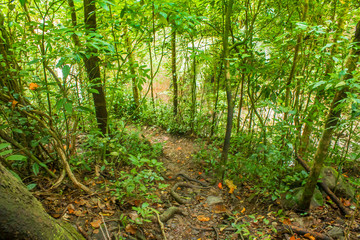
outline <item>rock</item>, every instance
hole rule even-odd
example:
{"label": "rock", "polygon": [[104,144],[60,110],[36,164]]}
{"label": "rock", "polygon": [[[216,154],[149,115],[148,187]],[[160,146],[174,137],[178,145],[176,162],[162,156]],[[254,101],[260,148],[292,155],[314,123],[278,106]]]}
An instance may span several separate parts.
{"label": "rock", "polygon": [[[282,206],[286,209],[297,209],[298,207],[299,202],[300,204],[301,199],[304,189],[303,187],[301,187],[293,189],[292,196],[292,198],[288,199],[287,199],[284,197],[283,196],[281,200]],[[320,191],[321,190],[315,189],[314,195],[311,201],[310,209],[311,208],[315,208],[323,205],[324,203],[323,197]]]}
{"label": "rock", "polygon": [[334,227],[329,231],[328,231],[327,235],[328,235],[333,238],[335,239],[339,239],[340,240],[345,239],[345,237],[344,230],[342,228],[338,227],[334,226],[336,227]]}
{"label": "rock", "polygon": [[334,169],[331,167],[324,167],[321,171],[321,181],[327,185],[338,197],[348,198],[353,199],[354,197],[354,190],[350,184],[346,182],[342,176]]}
{"label": "rock", "polygon": [[215,205],[216,204],[224,202],[222,201],[224,200],[220,197],[216,196],[208,196],[206,200],[206,204],[209,206]]}

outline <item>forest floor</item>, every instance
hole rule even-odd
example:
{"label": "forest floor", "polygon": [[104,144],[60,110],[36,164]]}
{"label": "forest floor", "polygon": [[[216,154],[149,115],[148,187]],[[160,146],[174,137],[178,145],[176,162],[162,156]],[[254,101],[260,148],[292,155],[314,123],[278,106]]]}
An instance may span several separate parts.
{"label": "forest floor", "polygon": [[[153,193],[158,199],[146,199],[128,198],[120,204],[111,193],[111,181],[103,176],[89,179],[84,183],[98,189],[97,194],[87,195],[65,184],[61,193],[45,195],[41,193],[37,196],[43,203],[47,211],[55,218],[62,218],[76,225],[87,239],[163,239],[174,240],[263,239],[286,239],[290,240],[311,239],[360,239],[359,219],[346,219],[341,216],[338,210],[334,209],[331,203],[312,209],[308,215],[302,215],[291,210],[283,210],[280,201],[272,201],[255,192],[250,183],[237,184],[228,181],[220,184],[214,176],[207,175],[204,170],[205,163],[201,161],[195,161],[194,156],[200,149],[207,146],[191,138],[172,135],[159,128],[144,126],[140,128],[132,127],[128,130],[136,132],[152,144],[161,143],[163,147],[163,153],[160,159],[166,169],[162,174],[166,179],[158,182],[168,186],[161,189],[156,189]],[[151,222],[141,221],[146,214],[152,214]],[[144,202],[149,202],[150,206],[144,209],[140,208]],[[158,211],[158,215],[153,212],[145,209],[150,209]],[[104,184],[108,187],[100,189]]]}

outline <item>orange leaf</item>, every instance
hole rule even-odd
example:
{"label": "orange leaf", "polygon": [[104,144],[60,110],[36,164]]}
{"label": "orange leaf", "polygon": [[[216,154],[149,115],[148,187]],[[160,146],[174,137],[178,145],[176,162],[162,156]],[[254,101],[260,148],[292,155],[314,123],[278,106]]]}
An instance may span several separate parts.
{"label": "orange leaf", "polygon": [[102,222],[102,220],[101,219],[97,219],[90,223],[90,225],[94,228],[99,228]]}
{"label": "orange leaf", "polygon": [[221,189],[223,188],[221,181],[218,185],[218,188]]}
{"label": "orange leaf", "polygon": [[198,172],[199,175],[203,174],[201,173],[203,172]]}
{"label": "orange leaf", "polygon": [[241,213],[243,213],[247,210],[246,209],[244,206],[243,209],[242,208]]}
{"label": "orange leaf", "polygon": [[316,240],[315,237],[314,237],[309,233],[307,233],[303,236],[311,240]]}
{"label": "orange leaf", "polygon": [[12,109],[14,109],[18,102],[19,101],[14,100],[10,103],[12,103]]}
{"label": "orange leaf", "polygon": [[181,150],[183,148],[179,147],[178,146],[177,150]]}
{"label": "orange leaf", "polygon": [[202,222],[206,222],[210,220],[210,218],[208,217],[203,216],[205,215],[199,215],[201,216],[197,216],[197,219]]}
{"label": "orange leaf", "polygon": [[287,218],[283,220],[283,224],[290,225],[291,223],[291,221]]}
{"label": "orange leaf", "polygon": [[40,87],[38,84],[34,83],[30,83],[29,88],[31,90],[35,90]]}
{"label": "orange leaf", "polygon": [[350,200],[342,199],[343,204],[345,207],[349,207],[351,204]]}

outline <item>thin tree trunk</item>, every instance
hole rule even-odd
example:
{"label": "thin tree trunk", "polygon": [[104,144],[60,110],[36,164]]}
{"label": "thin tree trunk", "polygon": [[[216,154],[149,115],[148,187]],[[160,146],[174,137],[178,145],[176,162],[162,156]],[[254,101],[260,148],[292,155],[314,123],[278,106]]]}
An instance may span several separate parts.
{"label": "thin tree trunk", "polygon": [[[92,86],[92,93],[95,109],[97,122],[100,129],[103,134],[105,134],[108,132],[107,125],[108,115],[106,107],[106,103],[105,94],[103,88],[103,84],[101,80],[100,69],[100,60],[96,49],[88,45],[86,48],[86,52],[89,57],[84,57],[86,71],[90,82]],[[89,32],[95,32],[97,27],[96,20],[96,9],[95,2],[91,0],[84,0],[84,7],[85,29]]]}
{"label": "thin tree trunk", "polygon": [[174,26],[173,29],[171,41],[172,59],[172,71],[173,89],[173,110],[174,116],[176,116],[178,111],[178,85],[177,81],[176,62],[176,30]]}
{"label": "thin tree trunk", "polygon": [[135,64],[133,50],[130,37],[128,31],[126,30],[127,35],[126,37],[126,41],[128,52],[128,56],[129,60],[131,77],[132,81],[132,87],[133,97],[135,104],[136,108],[140,107],[139,106],[139,91],[138,89],[135,68]]}
{"label": "thin tree trunk", "polygon": [[229,55],[228,40],[230,25],[231,16],[232,12],[233,0],[229,0],[226,7],[226,12],[225,29],[223,37],[224,64],[225,80],[227,100],[227,105],[228,105],[226,130],[221,158],[220,171],[220,175],[223,180],[225,175],[229,149],[230,147],[231,134],[233,119],[233,105],[231,89],[230,61],[227,59]]}
{"label": "thin tree trunk", "polygon": [[[310,206],[311,199],[314,193],[315,188],[329,148],[333,133],[333,131],[337,124],[338,124],[341,113],[340,103],[346,98],[347,87],[345,87],[338,91],[335,95],[332,103],[325,123],[325,127],[316,152],[314,159],[314,164],[312,168],[304,189],[304,192],[300,204],[300,209],[307,210]],[[355,71],[359,57],[360,51],[360,20],[356,27],[356,28],[353,46],[349,54],[346,64],[347,73],[342,80],[346,82],[348,80],[353,78],[352,72]]]}

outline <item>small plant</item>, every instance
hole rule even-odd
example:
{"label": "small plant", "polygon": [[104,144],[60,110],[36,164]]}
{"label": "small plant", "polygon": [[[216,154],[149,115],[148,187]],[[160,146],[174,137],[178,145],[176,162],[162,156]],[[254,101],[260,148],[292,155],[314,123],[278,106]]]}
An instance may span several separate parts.
{"label": "small plant", "polygon": [[[145,222],[151,222],[150,217],[151,219],[152,215],[153,209],[149,207],[149,203],[145,202],[139,207],[132,207],[132,209],[136,211],[141,217],[142,218],[136,218],[136,221],[135,219],[134,223],[139,224],[143,224]],[[129,220],[132,221],[134,220]]]}

